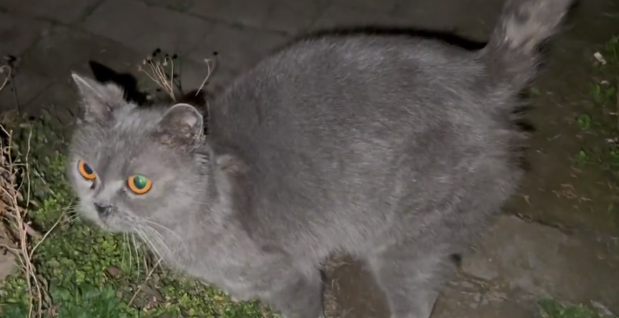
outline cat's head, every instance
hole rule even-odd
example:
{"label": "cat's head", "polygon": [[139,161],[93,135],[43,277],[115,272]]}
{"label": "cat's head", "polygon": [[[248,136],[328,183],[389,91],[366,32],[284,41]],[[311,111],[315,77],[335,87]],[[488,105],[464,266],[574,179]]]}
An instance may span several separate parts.
{"label": "cat's head", "polygon": [[79,199],[79,209],[82,216],[109,231],[137,233],[149,228],[163,231],[172,224],[187,221],[205,199],[208,185],[208,154],[204,147],[203,116],[189,104],[177,104],[170,107],[158,106],[143,108],[123,100],[123,90],[114,84],[101,84],[91,79],[72,74],[80,94],[83,117],[79,122],[72,138],[67,172],[72,186]]}

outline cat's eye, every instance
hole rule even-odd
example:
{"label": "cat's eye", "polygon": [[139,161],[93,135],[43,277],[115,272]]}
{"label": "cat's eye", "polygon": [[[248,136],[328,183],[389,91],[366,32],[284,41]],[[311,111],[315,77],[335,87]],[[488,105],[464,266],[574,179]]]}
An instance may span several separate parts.
{"label": "cat's eye", "polygon": [[130,177],[129,177],[127,181],[127,185],[130,190],[134,193],[140,195],[147,193],[151,189],[152,185],[152,181],[146,177],[142,175],[134,175]]}
{"label": "cat's eye", "polygon": [[84,179],[88,180],[92,180],[96,179],[96,174],[92,168],[85,162],[83,160],[79,160],[78,165],[78,170],[80,174]]}

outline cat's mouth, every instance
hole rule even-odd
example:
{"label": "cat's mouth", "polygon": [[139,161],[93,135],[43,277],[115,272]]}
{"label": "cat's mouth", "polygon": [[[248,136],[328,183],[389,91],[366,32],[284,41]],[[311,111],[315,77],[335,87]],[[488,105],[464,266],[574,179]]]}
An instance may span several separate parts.
{"label": "cat's mouth", "polygon": [[99,215],[92,217],[87,214],[86,217],[93,222],[97,226],[103,230],[107,232],[118,233],[132,233],[136,232],[134,228],[133,223],[130,219],[117,212],[103,217]]}
{"label": "cat's mouth", "polygon": [[101,221],[108,228],[107,230],[111,232],[132,233],[136,233],[135,227],[133,222],[127,218],[119,215],[114,215],[116,216],[111,216]]}

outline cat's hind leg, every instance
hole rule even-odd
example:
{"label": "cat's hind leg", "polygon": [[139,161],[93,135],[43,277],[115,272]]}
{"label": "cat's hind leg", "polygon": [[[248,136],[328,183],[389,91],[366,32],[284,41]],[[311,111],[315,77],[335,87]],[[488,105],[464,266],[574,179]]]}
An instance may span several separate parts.
{"label": "cat's hind leg", "polygon": [[450,259],[449,254],[439,248],[420,248],[419,242],[402,242],[388,247],[372,254],[367,258],[368,264],[377,282],[387,299],[391,313],[391,318],[430,318],[440,289],[446,280],[455,270],[455,264]]}

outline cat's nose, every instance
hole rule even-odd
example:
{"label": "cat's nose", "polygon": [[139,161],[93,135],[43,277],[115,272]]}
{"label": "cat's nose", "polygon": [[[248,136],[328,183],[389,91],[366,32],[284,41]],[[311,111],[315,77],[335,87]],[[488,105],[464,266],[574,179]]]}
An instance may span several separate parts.
{"label": "cat's nose", "polygon": [[103,205],[96,203],[94,203],[95,208],[100,218],[101,217],[106,217],[109,215],[112,208],[111,206],[107,205]]}

